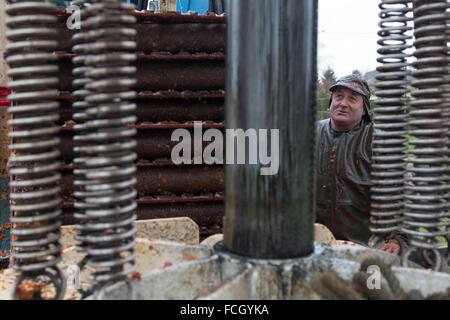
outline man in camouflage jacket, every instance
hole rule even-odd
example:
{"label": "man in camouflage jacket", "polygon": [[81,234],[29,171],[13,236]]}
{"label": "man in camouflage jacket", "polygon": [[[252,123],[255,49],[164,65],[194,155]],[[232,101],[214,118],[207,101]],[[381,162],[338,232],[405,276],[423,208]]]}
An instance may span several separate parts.
{"label": "man in camouflage jacket", "polygon": [[[330,118],[316,123],[316,212],[317,222],[327,226],[338,240],[347,240],[367,246],[371,234],[369,228],[370,209],[371,165],[373,126],[370,115],[370,89],[366,81],[356,75],[350,75],[340,79],[330,88],[331,94],[329,108]],[[397,234],[388,237],[379,249],[395,254],[400,254],[402,247],[406,246],[406,238]]]}

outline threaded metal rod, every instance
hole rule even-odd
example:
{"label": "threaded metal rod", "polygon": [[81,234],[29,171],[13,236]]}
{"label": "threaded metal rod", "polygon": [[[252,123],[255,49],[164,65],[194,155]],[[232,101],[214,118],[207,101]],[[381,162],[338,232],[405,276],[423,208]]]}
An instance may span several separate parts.
{"label": "threaded metal rod", "polygon": [[226,214],[224,224],[224,242],[227,250],[243,256],[266,259],[281,259],[301,257],[313,252],[313,224],[314,218],[313,173],[314,129],[315,109],[314,104],[316,72],[317,1],[311,0],[300,1],[296,0],[273,1],[269,0],[248,1],[230,0],[229,4],[227,69],[226,124],[227,129],[257,129],[269,129],[267,141],[271,141],[270,129],[279,129],[279,172],[274,175],[261,175],[261,169],[269,165],[250,165],[227,165],[225,170],[226,196]]}

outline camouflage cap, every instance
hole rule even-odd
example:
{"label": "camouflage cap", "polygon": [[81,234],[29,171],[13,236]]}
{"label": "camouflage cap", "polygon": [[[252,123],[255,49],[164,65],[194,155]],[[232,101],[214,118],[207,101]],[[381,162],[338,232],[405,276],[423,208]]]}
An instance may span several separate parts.
{"label": "camouflage cap", "polygon": [[361,95],[369,100],[371,95],[370,89],[368,84],[361,76],[352,74],[352,75],[345,76],[337,80],[337,82],[332,86],[328,89],[332,92],[338,87],[344,87],[349,89]]}

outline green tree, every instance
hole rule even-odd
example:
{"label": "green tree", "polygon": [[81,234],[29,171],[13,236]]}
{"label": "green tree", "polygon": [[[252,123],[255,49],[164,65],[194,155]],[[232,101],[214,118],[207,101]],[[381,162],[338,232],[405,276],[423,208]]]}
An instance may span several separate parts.
{"label": "green tree", "polygon": [[335,72],[333,68],[329,66],[326,70],[323,71],[317,83],[316,99],[317,113],[317,118],[320,119],[326,118],[328,115],[328,106],[330,95],[329,89],[337,80]]}
{"label": "green tree", "polygon": [[329,89],[337,80],[334,69],[332,69],[329,65],[328,67],[322,74],[320,80],[321,90],[322,90],[321,94],[326,94],[327,96],[329,92],[328,91]]}

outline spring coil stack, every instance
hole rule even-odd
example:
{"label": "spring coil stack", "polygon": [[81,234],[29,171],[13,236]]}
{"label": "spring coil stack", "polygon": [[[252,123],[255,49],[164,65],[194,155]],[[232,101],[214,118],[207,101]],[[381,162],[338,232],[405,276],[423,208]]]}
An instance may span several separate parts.
{"label": "spring coil stack", "polygon": [[[65,281],[62,273],[57,264],[61,260],[60,229],[60,172],[58,127],[55,123],[59,118],[59,103],[53,99],[58,95],[58,69],[53,52],[57,49],[56,32],[53,26],[57,21],[53,6],[41,0],[31,0],[25,1],[11,0],[6,7],[8,18],[6,23],[9,29],[6,36],[10,42],[7,46],[6,60],[10,67],[9,76],[14,80],[8,84],[14,93],[8,97],[14,104],[9,110],[13,118],[9,121],[11,143],[10,148],[11,154],[8,165],[12,177],[10,197],[12,201],[11,210],[13,214],[12,246],[13,268],[20,273],[17,278],[13,295],[15,299],[61,299],[65,291]],[[41,289],[50,288],[46,293]],[[29,291],[32,287],[40,289]]]}
{"label": "spring coil stack", "polygon": [[407,52],[412,46],[411,41],[412,19],[411,14],[412,8],[410,0],[382,0],[379,5],[380,11],[378,50],[379,54],[376,81],[377,106],[374,112],[374,127],[372,169],[371,208],[371,222],[370,229],[373,235],[368,243],[372,246],[378,246],[383,240],[401,229],[404,216],[404,178],[406,166],[405,161],[405,147],[407,128],[407,105],[406,100],[408,89],[408,69],[410,53]]}
{"label": "spring coil stack", "polygon": [[410,243],[413,247],[404,255],[404,263],[406,263],[411,252],[418,251],[417,255],[435,270],[447,271],[446,263],[437,250],[440,246],[440,240],[449,235],[449,160],[449,79],[449,67],[448,42],[449,8],[450,2],[446,0],[433,1],[415,0],[414,5],[414,22],[415,46],[413,67],[412,94],[411,109],[409,113],[409,130],[414,147],[408,160],[410,164],[411,184],[407,186],[405,219],[403,231],[410,236]]}
{"label": "spring coil stack", "polygon": [[136,47],[135,38],[136,32],[133,26],[136,20],[131,14],[135,6],[126,4],[118,0],[91,0],[72,3],[81,7],[81,29],[73,38],[75,44],[72,50],[78,55],[72,60],[77,67],[73,71],[75,76],[74,85],[79,88],[74,94],[78,100],[74,105],[75,135],[74,139],[75,163],[75,217],[79,220],[78,248],[87,254],[80,265],[90,270],[91,279],[95,285],[92,290],[101,289],[112,283],[126,279],[135,269],[135,235],[136,231],[134,226],[136,203],[135,177],[136,169],[135,165],[136,155],[133,150],[136,146],[135,135],[137,130],[129,127],[137,121],[133,113],[136,108],[135,104],[130,102],[137,94],[131,89],[135,84],[134,76],[136,68],[129,65],[136,60],[135,51]]}

